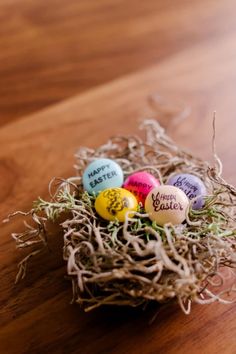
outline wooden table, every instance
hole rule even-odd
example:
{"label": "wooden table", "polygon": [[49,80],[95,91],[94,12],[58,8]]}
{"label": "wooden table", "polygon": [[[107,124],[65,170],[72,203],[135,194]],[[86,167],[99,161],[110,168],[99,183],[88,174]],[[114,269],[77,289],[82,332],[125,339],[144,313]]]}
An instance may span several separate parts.
{"label": "wooden table", "polygon": [[[224,175],[231,183],[235,183],[235,144],[236,41],[235,3],[231,1],[180,1],[176,2],[146,1],[118,1],[84,2],[53,0],[49,4],[27,0],[21,5],[15,1],[3,1],[0,6],[4,10],[1,14],[2,19],[0,45],[0,75],[2,83],[0,87],[1,142],[0,161],[0,219],[16,209],[29,210],[32,201],[39,196],[47,197],[47,184],[53,176],[67,177],[73,174],[74,153],[79,145],[94,146],[105,142],[112,135],[138,133],[138,122],[144,117],[157,117],[168,130],[171,136],[182,146],[192,150],[197,155],[211,160],[212,112],[217,110],[217,148],[224,165]],[[105,308],[86,314],[77,306],[69,304],[71,297],[70,283],[64,279],[66,268],[62,258],[62,238],[52,240],[51,251],[35,258],[29,266],[27,279],[14,286],[17,264],[23,255],[16,251],[10,233],[22,229],[19,219],[14,223],[1,225],[0,268],[1,279],[0,298],[0,353],[79,353],[83,354],[128,353],[144,354],[159,353],[235,353],[236,304],[226,305],[214,304],[206,306],[194,305],[190,316],[186,316],[174,305],[161,311],[154,322],[150,326],[153,310]],[[176,123],[168,116],[161,116],[151,109],[147,99],[151,96],[163,95],[170,102],[182,102],[183,106],[191,107],[191,115],[185,121]],[[56,102],[80,92],[77,96],[70,98],[51,107],[46,107],[49,103]],[[21,115],[40,109],[44,109],[27,116]]]}

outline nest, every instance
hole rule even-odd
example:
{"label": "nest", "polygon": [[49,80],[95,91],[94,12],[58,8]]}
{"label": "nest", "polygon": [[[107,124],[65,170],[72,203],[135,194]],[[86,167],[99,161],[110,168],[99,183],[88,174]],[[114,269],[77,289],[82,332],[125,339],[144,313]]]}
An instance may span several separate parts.
{"label": "nest", "polygon": [[[63,255],[67,265],[67,272],[72,281],[73,300],[81,305],[87,311],[102,305],[122,305],[137,306],[152,301],[162,303],[172,300],[177,300],[184,312],[189,314],[191,302],[203,304],[218,301],[227,303],[233,300],[227,298],[226,293],[235,291],[236,239],[235,221],[236,217],[236,189],[222,178],[222,164],[214,153],[215,166],[210,167],[208,163],[179,148],[165,133],[164,129],[155,120],[145,120],[141,127],[145,132],[145,139],[135,136],[111,138],[106,144],[96,149],[82,148],[77,152],[76,176],[62,181],[53,194],[52,190],[58,180],[54,179],[49,187],[51,201],[45,201],[40,198],[29,213],[21,213],[24,216],[31,216],[35,225],[26,224],[26,231],[13,235],[18,247],[30,247],[31,251],[20,263],[17,280],[25,276],[27,262],[31,256],[39,252],[46,245],[47,227],[48,219],[58,223],[60,214],[65,217],[61,225],[64,235]],[[180,225],[165,224],[163,228],[151,221],[142,209],[131,215],[127,212],[124,224],[117,221],[110,222],[100,219],[94,208],[95,197],[84,192],[81,183],[81,178],[86,165],[95,159],[100,157],[111,158],[122,167],[125,177],[136,171],[144,170],[154,174],[163,184],[172,173],[190,173],[200,177],[206,185],[208,194],[205,198],[204,208],[195,211],[191,207],[191,202],[186,217],[186,222]],[[224,289],[225,273],[222,269],[228,269],[231,279],[230,288]]]}

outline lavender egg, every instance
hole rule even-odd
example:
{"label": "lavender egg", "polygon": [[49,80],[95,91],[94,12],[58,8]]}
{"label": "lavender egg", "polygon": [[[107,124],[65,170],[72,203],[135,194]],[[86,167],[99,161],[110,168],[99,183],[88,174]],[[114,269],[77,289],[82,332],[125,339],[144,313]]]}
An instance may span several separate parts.
{"label": "lavender egg", "polygon": [[175,186],[181,189],[186,195],[189,199],[190,200],[194,198],[199,197],[194,201],[192,205],[192,209],[196,209],[194,210],[201,209],[204,205],[204,199],[199,196],[205,196],[207,193],[206,188],[204,184],[200,178],[194,175],[190,174],[177,174],[172,176],[167,180],[166,184],[169,185]]}

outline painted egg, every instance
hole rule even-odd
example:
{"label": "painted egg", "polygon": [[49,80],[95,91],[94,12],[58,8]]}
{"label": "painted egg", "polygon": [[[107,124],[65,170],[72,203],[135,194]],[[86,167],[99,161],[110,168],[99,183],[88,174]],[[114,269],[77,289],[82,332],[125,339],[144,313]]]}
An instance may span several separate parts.
{"label": "painted egg", "polygon": [[[137,200],[133,194],[125,189],[121,188],[110,188],[104,190],[100,192],[95,201],[95,208],[97,212],[102,218],[110,221],[118,219],[119,221],[124,222],[125,220],[125,216],[128,211],[136,211],[138,206]],[[132,212],[131,215],[132,217]]]}
{"label": "painted egg", "polygon": [[168,179],[168,180],[166,184],[175,186],[181,189],[186,195],[190,200],[199,196],[194,202],[193,203],[192,208],[195,209],[199,209],[203,207],[204,203],[204,199],[200,197],[201,196],[205,196],[207,193],[206,188],[201,179],[194,175],[190,174],[177,174],[172,176]]}
{"label": "painted egg", "polygon": [[149,218],[153,221],[155,221],[158,225],[162,226],[167,223],[171,223],[174,225],[181,224],[185,220],[186,216],[186,212],[189,205],[189,200],[183,191],[177,187],[173,186],[162,185],[151,190],[148,195],[145,202],[145,211],[149,214]]}
{"label": "painted egg", "polygon": [[144,171],[140,171],[128,176],[123,185],[123,189],[124,188],[128,190],[135,195],[138,201],[138,202],[142,202],[143,205],[148,194],[153,188],[159,186],[160,184],[158,180],[152,175],[149,173]]}
{"label": "painted egg", "polygon": [[124,178],[123,176],[123,172],[120,166],[114,161],[110,159],[100,158],[90,163],[85,170],[82,179],[84,188],[88,193],[93,194],[93,193],[97,194],[101,191],[108,188],[117,187],[121,187],[123,183]]}

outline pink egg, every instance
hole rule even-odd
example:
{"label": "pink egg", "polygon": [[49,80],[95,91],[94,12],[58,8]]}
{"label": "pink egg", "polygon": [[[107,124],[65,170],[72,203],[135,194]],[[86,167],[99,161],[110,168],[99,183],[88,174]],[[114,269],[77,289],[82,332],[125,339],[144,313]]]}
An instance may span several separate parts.
{"label": "pink egg", "polygon": [[139,202],[141,202],[144,206],[145,200],[149,192],[154,188],[160,185],[159,180],[157,180],[154,176],[147,172],[143,171],[139,172],[137,172],[129,176],[128,176],[123,185],[123,189],[124,188],[128,190],[135,195],[138,201]]}

